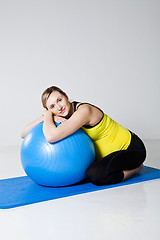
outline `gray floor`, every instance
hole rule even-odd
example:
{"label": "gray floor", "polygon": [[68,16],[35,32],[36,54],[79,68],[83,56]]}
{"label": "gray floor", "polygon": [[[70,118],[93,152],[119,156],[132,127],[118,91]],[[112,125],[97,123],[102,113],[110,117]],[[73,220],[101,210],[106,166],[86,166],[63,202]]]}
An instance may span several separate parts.
{"label": "gray floor", "polygon": [[[160,179],[141,183],[104,190],[55,200],[7,210],[0,209],[0,239],[7,240],[13,239],[18,240],[33,240],[70,239],[84,240],[95,239],[110,239],[137,240],[141,239],[150,240],[160,240],[160,210],[159,206],[160,200]],[[0,146],[0,179],[19,176],[21,176],[25,174],[21,166],[20,159],[20,146]],[[144,141],[148,152],[145,165],[160,169],[160,140],[149,140]]]}

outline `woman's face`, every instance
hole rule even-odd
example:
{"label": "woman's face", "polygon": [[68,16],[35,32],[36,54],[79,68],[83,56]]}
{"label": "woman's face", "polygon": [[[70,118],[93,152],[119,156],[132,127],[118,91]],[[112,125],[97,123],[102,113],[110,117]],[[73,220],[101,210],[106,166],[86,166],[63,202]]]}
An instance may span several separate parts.
{"label": "woman's face", "polygon": [[57,91],[53,91],[50,95],[47,101],[46,105],[48,110],[50,111],[56,116],[64,117],[64,118],[68,116],[71,110],[71,105],[69,101],[68,102],[68,97],[64,95]]}

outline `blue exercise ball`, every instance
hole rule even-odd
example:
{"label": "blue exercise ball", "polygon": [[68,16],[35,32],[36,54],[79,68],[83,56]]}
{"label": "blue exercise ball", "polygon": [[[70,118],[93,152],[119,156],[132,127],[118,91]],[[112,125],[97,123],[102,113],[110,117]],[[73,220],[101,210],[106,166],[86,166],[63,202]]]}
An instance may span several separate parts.
{"label": "blue exercise ball", "polygon": [[87,169],[90,165],[95,159],[95,152],[94,145],[92,141],[89,137],[84,131],[80,129],[71,135],[55,143],[51,143],[47,142],[43,133],[43,123],[41,123],[32,128],[31,130],[26,136],[22,143],[21,150],[21,160],[23,168],[27,175],[35,182],[40,185],[47,186],[54,186],[54,187],[71,185],[76,183],[84,179],[86,175],[85,173]]}

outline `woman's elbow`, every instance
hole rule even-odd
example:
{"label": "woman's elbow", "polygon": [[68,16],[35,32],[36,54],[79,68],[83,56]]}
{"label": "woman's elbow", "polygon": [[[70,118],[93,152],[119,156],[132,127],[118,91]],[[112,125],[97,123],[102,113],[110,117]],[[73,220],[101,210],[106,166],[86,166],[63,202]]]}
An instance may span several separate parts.
{"label": "woman's elbow", "polygon": [[24,131],[23,131],[20,136],[23,140],[24,139],[26,135]]}
{"label": "woman's elbow", "polygon": [[46,141],[50,143],[54,143],[55,141],[51,138],[46,138]]}
{"label": "woman's elbow", "polygon": [[57,141],[57,139],[52,135],[47,135],[49,136],[45,135],[44,135],[47,142],[52,143],[58,142]]}

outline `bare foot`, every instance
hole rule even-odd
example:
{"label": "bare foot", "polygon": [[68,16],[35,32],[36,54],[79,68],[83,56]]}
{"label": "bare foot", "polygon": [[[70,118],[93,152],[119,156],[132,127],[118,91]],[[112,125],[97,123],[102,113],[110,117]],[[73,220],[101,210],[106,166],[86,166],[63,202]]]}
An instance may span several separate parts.
{"label": "bare foot", "polygon": [[141,164],[138,168],[131,170],[125,170],[123,171],[124,175],[124,179],[122,180],[124,180],[136,174],[143,168],[143,164]]}

